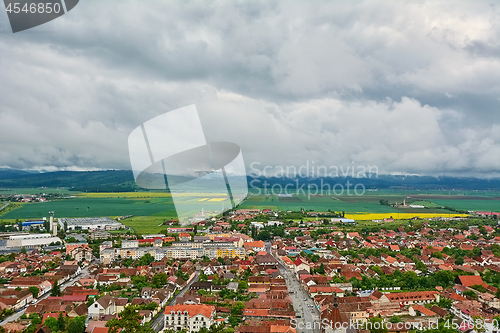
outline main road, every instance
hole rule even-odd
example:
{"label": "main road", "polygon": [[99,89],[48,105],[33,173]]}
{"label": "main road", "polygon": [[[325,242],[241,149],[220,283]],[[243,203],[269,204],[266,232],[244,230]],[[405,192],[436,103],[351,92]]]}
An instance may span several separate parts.
{"label": "main road", "polygon": [[316,307],[313,300],[305,291],[300,284],[295,275],[295,272],[283,265],[280,260],[272,252],[271,243],[266,243],[266,251],[275,257],[278,263],[278,267],[286,282],[296,315],[296,327],[297,333],[321,333],[320,326],[319,327],[321,320],[319,311]]}
{"label": "main road", "polygon": [[[187,292],[192,284],[198,280],[200,274],[200,270],[197,270],[194,277],[191,280],[170,302],[168,302],[167,306],[175,305],[178,297],[183,297]],[[154,329],[157,333],[163,329],[164,325],[164,316],[165,306],[164,308],[160,310],[158,316],[155,317],[152,321],[150,325],[150,327]]]}

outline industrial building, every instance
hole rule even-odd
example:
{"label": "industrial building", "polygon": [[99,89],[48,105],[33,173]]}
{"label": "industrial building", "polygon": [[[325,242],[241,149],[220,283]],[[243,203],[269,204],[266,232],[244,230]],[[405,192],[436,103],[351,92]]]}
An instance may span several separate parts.
{"label": "industrial building", "polygon": [[36,234],[16,235],[12,235],[6,240],[0,240],[0,248],[4,248],[8,249],[15,248],[20,248],[24,247],[27,249],[40,247],[47,246],[53,243],[57,243],[61,244],[61,240],[59,237],[55,237],[49,234],[45,233],[46,234]]}
{"label": "industrial building", "polygon": [[93,218],[59,218],[58,221],[59,226],[64,229],[66,225],[67,230],[87,230],[91,231],[100,230],[117,230],[126,228],[124,225],[108,217],[95,217]]}

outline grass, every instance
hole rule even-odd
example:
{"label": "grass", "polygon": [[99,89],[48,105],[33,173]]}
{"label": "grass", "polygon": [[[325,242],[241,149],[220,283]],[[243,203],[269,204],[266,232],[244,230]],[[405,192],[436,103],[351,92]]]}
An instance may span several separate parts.
{"label": "grass", "polygon": [[462,200],[440,199],[434,199],[433,202],[438,205],[445,206],[449,206],[461,210],[489,211],[500,212],[500,200],[468,200],[470,199]]}
{"label": "grass", "polygon": [[380,205],[378,201],[354,202],[348,202],[332,196],[312,196],[302,195],[294,196],[291,198],[279,198],[276,196],[256,195],[252,195],[238,207],[243,209],[250,208],[258,208],[263,209],[267,208],[284,211],[298,211],[301,209],[316,211],[327,211],[329,210],[339,212],[343,211],[348,212],[373,212],[388,213],[394,211],[391,207]]}
{"label": "grass", "polygon": [[442,213],[429,213],[425,212],[419,213],[403,213],[399,212],[385,213],[365,213],[362,212],[358,213],[354,213],[346,214],[346,218],[351,218],[355,220],[381,220],[385,218],[389,218],[391,217],[398,220],[401,219],[409,219],[415,217],[423,218],[444,217],[467,216],[466,214],[458,214],[450,212]]}
{"label": "grass", "polygon": [[41,193],[50,194],[71,194],[73,195],[79,192],[69,191],[68,189],[64,188],[45,188],[41,187],[43,188],[15,188],[11,189],[5,188],[0,188],[0,195],[4,195],[27,194],[43,194]]}
{"label": "grass", "polygon": [[416,201],[406,204],[418,205],[422,205],[422,206],[431,208],[442,207],[441,205],[438,205],[432,202],[428,201],[420,200],[421,201]]}
{"label": "grass", "polygon": [[[401,191],[368,192],[362,196],[342,196],[326,195],[309,196],[302,194],[289,197],[280,197],[273,195],[251,195],[238,207],[242,209],[248,208],[269,209],[284,211],[298,211],[302,209],[314,211],[344,211],[346,216],[362,222],[377,225],[381,224],[370,220],[378,220],[392,216],[397,224],[416,216],[423,218],[442,216],[450,217],[460,215],[437,208],[441,206],[449,206],[457,209],[470,210],[500,211],[499,193],[463,192],[461,196],[457,193],[451,196],[448,192],[430,191],[413,193]],[[88,217],[133,215],[135,217],[121,221],[139,233],[156,233],[166,228],[160,224],[169,219],[178,219],[171,194],[164,192],[127,192],[79,193],[60,190],[66,194],[76,194],[77,198],[56,200],[44,203],[29,203],[20,205],[15,209],[5,212],[0,218],[5,222],[13,222],[17,219],[34,219],[48,216],[48,211],[54,211],[56,217]],[[182,195],[175,194],[178,205],[192,214],[199,212],[201,205],[207,211],[214,211],[229,206],[229,199],[223,193],[186,193]],[[387,200],[391,203],[400,203],[406,198],[407,204],[422,204],[428,208],[423,209],[395,208],[379,204],[381,199]],[[16,193],[38,193],[42,190],[46,193],[58,193],[59,189],[38,189],[16,189]],[[8,192],[0,190],[0,195]]]}
{"label": "grass", "polygon": [[49,211],[54,211],[56,217],[89,217],[112,216],[122,216],[126,215],[145,216],[155,215],[164,217],[175,215],[175,210],[171,198],[164,198],[158,201],[141,200],[137,200],[122,198],[103,198],[99,199],[95,198],[91,199],[87,198],[66,199],[58,200],[42,203],[35,203],[25,204],[20,208],[9,212],[0,216],[1,219],[28,219],[46,217]]}
{"label": "grass", "polygon": [[[172,193],[162,192],[99,192],[97,193],[79,193],[78,196],[80,198],[127,198],[131,199],[142,198],[168,198],[172,197]],[[192,192],[188,193],[174,193],[175,196],[181,196],[189,197],[187,196],[200,197],[222,197],[227,196],[227,194],[221,193],[205,193]]]}
{"label": "grass", "polygon": [[[24,203],[10,203],[9,205],[3,208],[0,212],[2,215],[15,210],[26,204]],[[0,207],[3,207],[8,202],[0,202]]]}
{"label": "grass", "polygon": [[165,192],[103,192],[99,193],[79,193],[77,196],[80,198],[125,198],[133,199],[134,198],[170,198],[172,194]]}
{"label": "grass", "polygon": [[140,234],[154,234],[159,232],[164,229],[169,228],[162,224],[165,220],[174,219],[176,218],[175,212],[174,210],[174,215],[170,217],[150,216],[135,216],[131,218],[120,221],[122,223],[127,226],[132,228],[135,231]]}

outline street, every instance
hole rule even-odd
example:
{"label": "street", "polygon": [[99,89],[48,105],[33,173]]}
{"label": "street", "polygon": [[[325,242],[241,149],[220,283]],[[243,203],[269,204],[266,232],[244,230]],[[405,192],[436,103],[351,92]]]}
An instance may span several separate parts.
{"label": "street", "polygon": [[[295,278],[295,273],[291,270],[282,265],[279,259],[275,257],[278,262],[278,267],[282,275],[284,276],[290,296],[292,300],[294,309],[296,313],[297,333],[320,333],[319,325],[321,321],[319,311],[316,307],[313,301],[300,285],[299,281]],[[271,250],[271,244],[266,242],[266,248],[267,252],[274,256]]]}
{"label": "street", "polygon": [[[200,274],[200,270],[197,270],[194,277],[171,301],[167,303],[167,306],[175,305],[177,297],[183,297],[188,291],[193,282],[197,282]],[[157,333],[163,329],[164,325],[164,312],[165,308],[163,308],[158,314],[152,321],[150,327],[154,329]]]}
{"label": "street", "polygon": [[[30,304],[34,304],[50,296],[50,291],[38,298],[31,303],[25,306],[19,311],[15,313],[9,317],[0,322],[0,326],[18,319],[24,314],[27,308]],[[60,286],[61,291],[62,291],[67,287],[73,285],[74,282],[80,279],[84,276],[88,275],[88,267],[85,267],[79,274],[73,278],[62,284]]]}

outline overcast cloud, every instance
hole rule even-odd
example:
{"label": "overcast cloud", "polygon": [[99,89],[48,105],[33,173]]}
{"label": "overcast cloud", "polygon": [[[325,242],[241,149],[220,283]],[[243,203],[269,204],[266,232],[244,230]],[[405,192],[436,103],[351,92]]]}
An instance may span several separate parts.
{"label": "overcast cloud", "polygon": [[59,19],[20,33],[12,34],[5,11],[0,12],[0,165],[16,168],[71,169],[130,169],[127,144],[128,134],[143,122],[165,112],[195,103],[202,118],[208,140],[234,142],[241,146],[247,166],[254,162],[272,166],[303,165],[309,160],[318,165],[376,165],[381,173],[439,174],[490,177],[500,175],[500,5],[492,1],[445,2],[343,1],[306,2],[280,1],[114,1],[81,0],[77,7]]}

